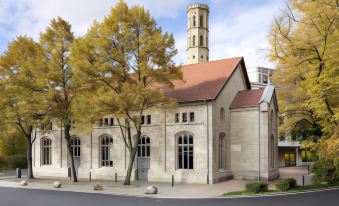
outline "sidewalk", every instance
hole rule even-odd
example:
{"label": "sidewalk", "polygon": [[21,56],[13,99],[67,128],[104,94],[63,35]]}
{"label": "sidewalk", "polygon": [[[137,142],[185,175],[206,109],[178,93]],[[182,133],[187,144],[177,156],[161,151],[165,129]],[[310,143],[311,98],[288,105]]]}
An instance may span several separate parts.
{"label": "sidewalk", "polygon": [[[176,184],[172,188],[171,183],[155,182],[150,182],[134,181],[128,186],[124,186],[122,182],[116,182],[104,180],[100,181],[94,181],[90,182],[86,181],[81,181],[77,183],[73,183],[68,180],[52,179],[36,179],[27,181],[29,185],[24,187],[19,184],[23,179],[8,178],[0,180],[0,187],[9,187],[33,189],[39,189],[63,191],[94,193],[118,195],[136,196],[159,197],[165,197],[169,198],[173,197],[182,198],[190,198],[217,197],[222,195],[226,192],[244,190],[245,186],[246,180],[229,180],[221,183],[206,185],[208,184],[193,184],[181,183]],[[145,195],[146,187],[154,184],[158,189],[158,194],[154,195]],[[93,188],[94,184],[100,182],[103,186],[103,191],[94,191]],[[62,183],[62,188],[53,188],[53,182],[57,180]],[[268,184],[270,188],[274,187],[272,182]]]}

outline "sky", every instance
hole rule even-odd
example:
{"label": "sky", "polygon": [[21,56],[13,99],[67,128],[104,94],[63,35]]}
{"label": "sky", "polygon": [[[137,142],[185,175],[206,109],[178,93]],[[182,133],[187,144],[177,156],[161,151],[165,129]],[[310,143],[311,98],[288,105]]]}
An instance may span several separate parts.
{"label": "sky", "polygon": [[[186,13],[187,5],[191,3],[203,3],[208,4],[210,11],[209,20],[210,26],[209,30],[210,60],[215,60],[240,56],[244,56],[247,69],[250,70],[258,66],[274,68],[274,64],[267,60],[265,49],[269,48],[267,37],[270,28],[273,23],[274,17],[279,15],[280,9],[284,8],[285,0],[125,0],[130,5],[141,5],[148,9],[157,22],[162,28],[162,30],[173,34],[175,38],[178,53],[173,60],[179,64],[185,63],[187,22]],[[32,37],[37,41],[39,38],[39,33],[44,31],[51,19],[59,16],[71,23],[75,36],[80,36],[85,34],[87,30],[94,20],[101,21],[105,15],[109,15],[111,7],[115,5],[118,0],[0,0],[0,54],[4,53],[9,42],[19,35],[26,35]]]}

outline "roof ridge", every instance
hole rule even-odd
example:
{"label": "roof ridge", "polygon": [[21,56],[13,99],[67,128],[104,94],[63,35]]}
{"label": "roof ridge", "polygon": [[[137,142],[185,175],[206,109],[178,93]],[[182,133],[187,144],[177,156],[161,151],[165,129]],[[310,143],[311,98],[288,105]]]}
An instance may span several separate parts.
{"label": "roof ridge", "polygon": [[241,59],[244,57],[242,56],[237,56],[239,57],[234,57],[222,59],[219,59],[210,61],[200,62],[192,64],[184,64],[180,66],[183,66],[195,65],[200,64],[205,64],[214,62],[227,60],[240,58]]}

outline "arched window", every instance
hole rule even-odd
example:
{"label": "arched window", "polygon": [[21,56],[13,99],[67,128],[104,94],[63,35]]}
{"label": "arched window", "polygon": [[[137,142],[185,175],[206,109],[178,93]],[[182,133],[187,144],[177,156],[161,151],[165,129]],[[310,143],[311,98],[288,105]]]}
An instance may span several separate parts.
{"label": "arched window", "polygon": [[196,24],[196,18],[194,14],[193,16],[193,25],[195,28]]}
{"label": "arched window", "polygon": [[195,35],[193,35],[192,45],[195,46]]}
{"label": "arched window", "polygon": [[222,108],[220,110],[220,120],[224,121],[225,119],[225,110],[226,109]]}
{"label": "arched window", "polygon": [[275,121],[273,109],[271,112],[271,129],[273,130],[275,127],[275,122],[273,121]]}
{"label": "arched window", "polygon": [[271,139],[271,168],[274,168],[275,157],[274,152],[275,154],[275,144],[274,137],[272,134]]}
{"label": "arched window", "polygon": [[141,136],[140,140],[139,138],[138,151],[138,157],[150,157],[150,138],[147,136]]}
{"label": "arched window", "polygon": [[203,46],[203,37],[204,36],[200,35],[200,46]]}
{"label": "arched window", "polygon": [[81,154],[80,147],[81,143],[80,138],[79,138],[75,136],[73,137],[71,137],[71,145],[72,153],[73,157],[80,157],[80,152]]}
{"label": "arched window", "polygon": [[107,136],[103,136],[100,140],[101,154],[101,166],[106,167],[112,167],[113,165],[113,161],[111,159],[111,148],[113,144],[113,139],[111,137]]}
{"label": "arched window", "polygon": [[41,140],[42,146],[42,161],[43,159],[42,164],[45,165],[51,165],[52,163],[52,140],[48,138],[44,138]]}
{"label": "arched window", "polygon": [[226,148],[225,150],[226,146],[226,137],[225,133],[221,132],[223,133],[220,133],[219,138],[219,169],[224,169],[225,171],[226,167]]}
{"label": "arched window", "polygon": [[200,27],[203,27],[203,15],[200,15],[200,21],[199,19],[200,25]]}
{"label": "arched window", "polygon": [[180,169],[193,169],[194,162],[193,159],[193,135],[184,133],[185,134],[180,134],[177,138],[177,157],[178,159],[177,164],[177,168]]}

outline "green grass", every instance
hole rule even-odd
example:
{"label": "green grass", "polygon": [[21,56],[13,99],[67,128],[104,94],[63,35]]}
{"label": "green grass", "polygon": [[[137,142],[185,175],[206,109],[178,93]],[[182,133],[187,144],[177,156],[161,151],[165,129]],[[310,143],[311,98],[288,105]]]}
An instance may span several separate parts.
{"label": "green grass", "polygon": [[256,195],[269,194],[294,192],[298,192],[310,190],[317,189],[322,189],[332,187],[339,187],[339,183],[332,185],[314,184],[313,185],[299,186],[298,184],[297,188],[286,191],[274,190],[269,190],[266,192],[254,193],[246,191],[238,191],[230,192],[223,194],[226,196],[246,195]]}

